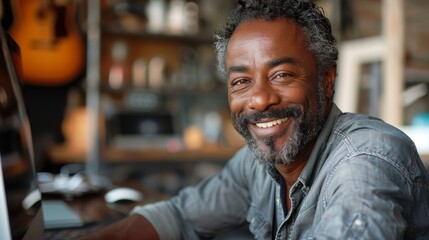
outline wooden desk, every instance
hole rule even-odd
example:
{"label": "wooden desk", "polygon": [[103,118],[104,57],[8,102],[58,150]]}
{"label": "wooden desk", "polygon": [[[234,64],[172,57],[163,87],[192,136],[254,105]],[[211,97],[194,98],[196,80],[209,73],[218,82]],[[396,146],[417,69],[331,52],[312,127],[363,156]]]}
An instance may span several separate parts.
{"label": "wooden desk", "polygon": [[[144,204],[169,198],[169,196],[159,194],[143,187],[137,183],[127,183],[125,186],[133,187],[141,190],[146,197],[142,202],[127,205],[123,205],[121,212],[117,211],[107,205],[103,199],[104,193],[102,192],[91,195],[87,195],[71,201],[67,202],[76,212],[89,222],[96,221],[95,226],[91,224],[83,230],[85,235],[98,230],[110,224],[115,222],[126,216],[131,209],[135,206]],[[231,239],[254,239],[254,236],[249,232],[247,224],[241,228],[221,233],[212,240]],[[45,232],[45,237],[55,233],[58,230],[49,230]],[[113,220],[107,223],[102,221],[109,218],[113,218]],[[76,229],[80,232],[80,227]],[[123,212],[122,213],[122,209],[127,211]],[[74,229],[69,230],[74,232]],[[97,222],[100,222],[98,226]]]}
{"label": "wooden desk", "polygon": [[115,186],[121,186],[130,187],[139,190],[143,195],[143,200],[139,202],[133,202],[114,204],[109,204],[104,201],[104,195],[108,190],[101,190],[98,192],[90,193],[70,199],[66,199],[59,195],[43,194],[43,200],[56,199],[60,199],[65,201],[75,212],[79,214],[86,223],[93,223],[102,222],[107,219],[119,219],[126,216],[135,206],[141,205],[167,199],[171,196],[159,193],[151,189],[146,188],[141,184],[137,182],[128,182],[126,183],[115,184]]}

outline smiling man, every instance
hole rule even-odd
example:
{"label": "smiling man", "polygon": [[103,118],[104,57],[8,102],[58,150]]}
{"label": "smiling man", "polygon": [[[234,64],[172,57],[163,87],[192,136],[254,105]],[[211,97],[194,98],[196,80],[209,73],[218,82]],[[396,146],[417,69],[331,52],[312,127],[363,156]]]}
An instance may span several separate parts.
{"label": "smiling man", "polygon": [[170,200],[137,207],[128,218],[99,233],[99,238],[114,233],[118,238],[171,239],[196,239],[213,237],[220,232],[240,227],[247,224],[255,239],[429,239],[429,179],[426,171],[411,140],[399,130],[373,117],[349,113],[342,113],[333,102],[336,62],[338,54],[328,21],[320,10],[311,0],[251,0],[240,1],[224,28],[216,34],[216,47],[219,70],[226,79],[233,126],[247,140],[247,145],[232,158],[218,175],[207,179],[195,186],[186,188]]}

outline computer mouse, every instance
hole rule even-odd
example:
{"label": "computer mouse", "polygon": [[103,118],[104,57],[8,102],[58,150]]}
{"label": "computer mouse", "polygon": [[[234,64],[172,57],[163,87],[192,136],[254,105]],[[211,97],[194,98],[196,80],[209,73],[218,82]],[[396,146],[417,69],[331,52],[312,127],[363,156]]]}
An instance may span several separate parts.
{"label": "computer mouse", "polygon": [[126,187],[118,187],[108,191],[105,193],[104,198],[106,202],[112,204],[116,203],[129,201],[134,202],[138,202],[142,200],[143,200],[143,194],[140,192],[138,190]]}

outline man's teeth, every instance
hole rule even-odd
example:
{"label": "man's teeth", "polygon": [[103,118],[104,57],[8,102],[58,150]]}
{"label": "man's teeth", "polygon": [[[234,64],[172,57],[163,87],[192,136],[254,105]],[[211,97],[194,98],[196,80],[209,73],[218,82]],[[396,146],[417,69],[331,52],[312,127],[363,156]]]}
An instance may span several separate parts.
{"label": "man's teeth", "polygon": [[282,118],[284,119],[280,119],[269,122],[263,123],[256,123],[256,126],[262,128],[266,128],[274,126],[282,123],[287,121],[289,119],[287,118]]}

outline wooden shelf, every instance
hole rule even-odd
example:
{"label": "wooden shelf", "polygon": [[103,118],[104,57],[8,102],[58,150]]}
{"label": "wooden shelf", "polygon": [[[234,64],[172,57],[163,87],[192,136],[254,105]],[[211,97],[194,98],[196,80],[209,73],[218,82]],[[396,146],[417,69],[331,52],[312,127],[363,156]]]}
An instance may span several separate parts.
{"label": "wooden shelf", "polygon": [[121,28],[109,27],[105,27],[102,29],[102,33],[105,34],[126,37],[134,37],[139,39],[167,41],[171,41],[190,44],[209,44],[213,43],[213,38],[212,33],[208,33],[202,32],[195,34],[179,34],[164,32],[149,32],[145,30],[130,31]]}
{"label": "wooden shelf", "polygon": [[[166,150],[159,149],[147,150],[125,150],[110,148],[103,149],[100,154],[102,161],[110,163],[121,163],[144,162],[164,162],[168,161],[177,162],[188,162],[211,161],[226,161],[230,158],[240,149],[236,147],[224,147],[216,145],[209,145],[197,150],[191,150],[187,149],[174,152],[170,152]],[[84,162],[86,158],[86,153],[63,145],[52,146],[50,150],[50,157],[55,164],[85,163]]]}

